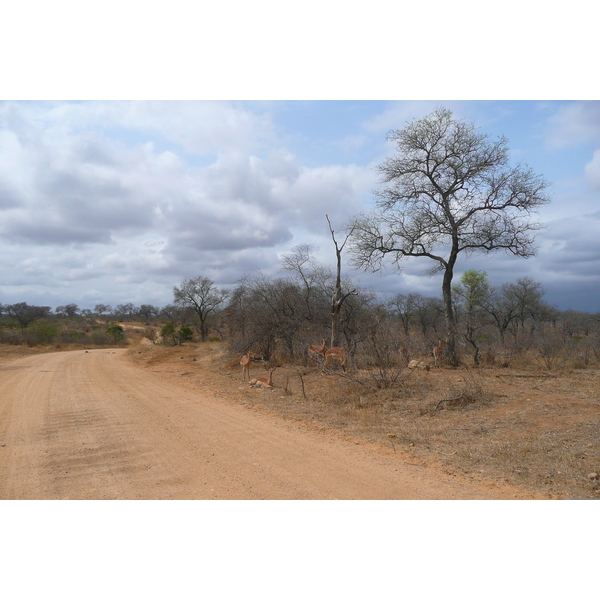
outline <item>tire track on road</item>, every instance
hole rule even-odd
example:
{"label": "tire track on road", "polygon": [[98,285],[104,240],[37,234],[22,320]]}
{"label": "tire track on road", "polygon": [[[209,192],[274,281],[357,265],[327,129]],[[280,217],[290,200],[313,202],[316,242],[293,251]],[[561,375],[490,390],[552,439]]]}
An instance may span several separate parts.
{"label": "tire track on road", "polygon": [[125,358],[125,350],[93,350],[44,354],[18,359],[0,368],[0,498],[75,499],[340,499],[513,498],[517,490],[495,490],[427,469],[404,464],[400,454],[388,457],[374,454],[365,448],[306,429],[268,414],[257,413],[218,396],[215,389],[198,390],[135,366]]}

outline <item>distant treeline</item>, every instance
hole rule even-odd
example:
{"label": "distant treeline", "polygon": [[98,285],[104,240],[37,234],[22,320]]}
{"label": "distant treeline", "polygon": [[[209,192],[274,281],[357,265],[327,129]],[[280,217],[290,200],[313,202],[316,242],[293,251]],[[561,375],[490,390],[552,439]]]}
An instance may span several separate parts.
{"label": "distant treeline", "polygon": [[[267,360],[306,361],[306,346],[329,340],[332,324],[332,292],[335,288],[335,277],[331,271],[313,262],[294,263],[287,261],[289,276],[270,278],[260,274],[244,277],[232,291],[219,290],[212,281],[203,277],[187,280],[174,289],[174,303],[161,307],[128,303],[115,306],[97,304],[93,310],[80,309],[75,303],[52,308],[21,303],[0,306],[0,343],[46,343],[69,342],[97,344],[123,344],[127,332],[118,323],[136,323],[153,343],[178,343],[219,339],[227,342],[232,352],[252,350]],[[454,287],[454,302],[458,320],[459,347],[462,360],[478,364],[489,362],[503,364],[527,354],[544,367],[551,368],[568,359],[584,365],[600,358],[600,314],[570,310],[562,311],[545,302],[543,286],[530,278],[521,278],[513,283],[494,286],[489,283],[486,272],[468,271]],[[374,364],[396,360],[397,347],[404,346],[414,356],[429,356],[432,348],[445,334],[444,306],[441,299],[415,293],[401,294],[385,299],[371,290],[361,288],[346,279],[342,288],[353,291],[345,298],[340,317],[341,344],[356,364],[362,360]]]}

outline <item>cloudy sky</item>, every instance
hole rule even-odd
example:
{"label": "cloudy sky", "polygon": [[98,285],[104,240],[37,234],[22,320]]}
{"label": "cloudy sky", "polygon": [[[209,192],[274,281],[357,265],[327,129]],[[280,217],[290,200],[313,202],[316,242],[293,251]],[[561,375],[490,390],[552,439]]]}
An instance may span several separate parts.
{"label": "cloudy sky", "polygon": [[[386,133],[443,105],[492,136],[507,136],[513,162],[524,162],[551,183],[552,202],[539,213],[547,229],[538,237],[539,255],[526,261],[499,254],[459,262],[457,277],[467,268],[485,269],[494,285],[528,275],[546,286],[547,300],[560,307],[600,312],[600,107],[595,76],[595,20],[581,18],[582,10],[544,12],[517,2],[472,12],[469,2],[427,4],[391,14],[389,3],[377,0],[359,10],[333,0],[306,1],[301,9],[275,9],[271,2],[229,3],[193,9],[194,3],[173,0],[166,12],[132,0],[109,1],[74,11],[72,2],[58,0],[51,5],[36,3],[36,20],[28,3],[11,3],[5,14],[6,27],[0,42],[3,70],[0,82],[0,302],[57,305],[74,302],[83,308],[128,302],[162,305],[172,302],[172,288],[186,278],[206,275],[222,287],[233,287],[243,274],[280,275],[281,256],[299,244],[311,244],[322,263],[335,264],[325,214],[340,234],[351,217],[370,208],[377,179],[374,167],[394,150],[385,140]],[[440,295],[440,276],[428,277],[428,261],[408,262],[403,272],[353,273],[346,255],[344,273],[385,296],[401,292]]]}
{"label": "cloudy sky", "polygon": [[[394,150],[384,139],[387,132],[444,105],[493,136],[507,136],[513,162],[524,162],[550,182],[551,203],[538,215],[547,228],[538,238],[538,256],[525,260],[500,254],[460,261],[457,276],[468,267],[486,270],[492,283],[499,284],[527,275],[544,284],[548,301],[563,309],[600,310],[600,101],[428,101],[292,101],[0,101],[0,303],[24,302],[54,306],[71,302],[90,309],[97,303],[149,303],[161,306],[172,301],[172,286],[197,275],[209,277],[222,287],[232,287],[242,275],[259,271],[276,277],[280,272],[281,256],[296,245],[311,244],[321,262],[333,265],[334,251],[325,217],[327,213],[340,236],[349,218],[370,208],[378,181],[374,167]],[[351,272],[349,255],[345,259],[346,274],[385,295],[404,291],[439,296],[440,276],[428,277],[428,260],[409,262],[401,274],[389,268],[377,275]]]}

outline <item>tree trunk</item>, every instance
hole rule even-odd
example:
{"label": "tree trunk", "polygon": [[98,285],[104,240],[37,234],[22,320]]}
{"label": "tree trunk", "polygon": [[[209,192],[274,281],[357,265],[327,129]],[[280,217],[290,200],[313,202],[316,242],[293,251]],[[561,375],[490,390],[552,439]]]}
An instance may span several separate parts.
{"label": "tree trunk", "polygon": [[341,308],[341,288],[336,286],[332,298],[332,314],[331,312],[332,321],[331,340],[330,347],[339,347]]}
{"label": "tree trunk", "polygon": [[457,258],[458,252],[453,248],[451,252],[450,257],[445,267],[442,287],[446,328],[446,346],[445,350],[450,365],[456,367],[459,365],[456,346],[456,319],[453,307],[451,290],[451,286],[453,277],[453,269]]}
{"label": "tree trunk", "polygon": [[472,327],[468,325],[467,328],[467,332],[465,338],[470,345],[472,346],[473,350],[473,357],[474,363],[477,367],[480,363],[479,358],[480,350],[476,340],[476,332]]}
{"label": "tree trunk", "polygon": [[354,289],[345,295],[342,294],[341,277],[342,252],[345,245],[352,232],[353,229],[348,233],[341,247],[337,243],[332,225],[327,214],[326,216],[336,252],[337,265],[336,276],[336,283],[332,295],[332,310],[331,314],[332,320],[331,343],[330,347],[338,347],[340,342],[340,330],[341,310],[343,303],[348,296],[356,293]]}
{"label": "tree trunk", "polygon": [[200,319],[200,327],[201,341],[202,343],[206,341],[207,334],[207,330],[206,323],[207,316],[200,313],[199,315]]}

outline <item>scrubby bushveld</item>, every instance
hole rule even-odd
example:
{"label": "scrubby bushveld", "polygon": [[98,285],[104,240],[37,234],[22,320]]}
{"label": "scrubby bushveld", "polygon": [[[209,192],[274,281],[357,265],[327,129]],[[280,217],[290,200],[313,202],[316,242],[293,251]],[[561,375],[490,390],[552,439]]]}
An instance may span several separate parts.
{"label": "scrubby bushveld", "polygon": [[[225,341],[233,354],[251,350],[264,360],[305,366],[315,362],[308,352],[308,346],[321,343],[324,338],[330,346],[332,322],[332,291],[337,290],[335,274],[314,260],[306,246],[284,257],[289,276],[270,278],[260,273],[243,277],[229,294],[219,293],[211,300],[214,306],[200,318],[199,313],[182,302],[163,307],[119,305],[118,310],[97,304],[94,311],[79,308],[74,304],[55,308],[31,306],[24,303],[0,306],[0,343],[22,344],[86,343],[100,345],[124,343],[132,331],[138,331],[152,343],[181,344],[200,339]],[[518,279],[515,283],[493,286],[485,272],[467,271],[454,289],[454,311],[456,315],[456,353],[460,364],[483,368],[491,366],[519,366],[551,371],[567,368],[584,368],[597,365],[600,359],[600,315],[569,310],[561,311],[545,302],[542,285],[529,278]],[[349,368],[373,367],[373,377],[386,387],[400,379],[395,371],[398,366],[405,367],[399,348],[405,348],[410,358],[433,364],[432,350],[445,335],[444,310],[440,299],[416,294],[400,294],[384,300],[374,292],[348,281],[340,280],[345,300],[340,309],[338,343],[347,353]]]}
{"label": "scrubby bushveld", "polygon": [[[138,340],[139,358],[177,355],[177,361],[189,353],[196,360],[186,369],[186,377],[201,377],[202,355],[211,356],[210,371],[228,398],[259,404],[286,416],[306,420],[384,445],[390,452],[409,451],[419,460],[437,460],[451,470],[522,485],[553,498],[598,497],[600,486],[592,474],[600,472],[600,399],[597,379],[600,374],[600,315],[558,310],[544,302],[542,286],[527,278],[501,287],[474,285],[486,281],[486,274],[475,272],[459,284],[471,286],[455,293],[459,366],[452,368],[442,355],[440,369],[434,366],[433,348],[444,335],[444,319],[438,299],[414,294],[383,300],[375,293],[344,281],[343,287],[357,292],[348,296],[340,312],[340,346],[348,353],[345,372],[335,360],[326,365],[324,353],[330,345],[332,274],[313,262],[289,271],[288,277],[270,278],[260,274],[244,278],[230,294],[226,304],[207,318],[208,339],[223,341],[200,343],[199,326],[192,311],[172,304],[159,310],[150,324],[145,320],[116,322],[97,312],[48,312],[25,324],[4,308],[0,317],[0,343],[33,345],[48,350],[97,345],[124,345]],[[240,383],[240,356],[247,351],[253,352],[252,377],[266,377],[273,368],[273,387],[259,390]],[[323,351],[308,352],[310,344]]]}
{"label": "scrubby bushveld", "polygon": [[[378,369],[368,362],[353,364],[345,374],[339,369],[324,370],[320,361],[310,361],[307,366],[289,362],[279,365],[273,373],[273,388],[256,389],[241,379],[240,354],[231,353],[227,344],[220,342],[172,347],[148,344],[132,347],[131,358],[179,381],[184,377],[187,385],[205,389],[207,382],[227,401],[268,410],[285,418],[300,421],[310,428],[338,432],[356,442],[361,440],[376,444],[382,452],[405,453],[403,460],[419,465],[438,464],[450,473],[460,473],[474,480],[489,480],[521,486],[549,498],[600,498],[600,480],[592,475],[600,470],[600,441],[597,434],[600,424],[600,389],[597,384],[600,371],[596,363],[584,369],[562,369],[549,372],[532,363],[509,366],[491,366],[430,369],[398,367],[401,375],[390,385],[380,385]],[[266,378],[276,363],[257,360],[252,363],[250,378]],[[416,355],[426,364],[429,357]]]}
{"label": "scrubby bushveld", "polygon": [[105,346],[119,346],[127,343],[125,330],[119,324],[106,324],[95,316],[85,316],[72,309],[77,305],[69,305],[69,311],[64,307],[57,307],[56,312],[52,313],[49,307],[27,306],[25,302],[19,306],[30,315],[35,314],[36,318],[28,319],[23,318],[23,312],[17,317],[14,312],[10,310],[4,311],[0,319],[0,343],[17,345],[24,344],[31,347],[35,346],[62,347],[72,345]]}
{"label": "scrubby bushveld", "polygon": [[[600,314],[558,310],[544,302],[543,286],[527,277],[495,288],[489,281],[485,272],[467,271],[454,289],[456,325],[456,352],[461,365],[480,366],[525,366],[550,371],[565,368],[586,368],[597,364],[600,359]],[[313,361],[307,350],[309,345],[320,344],[324,338],[328,348],[331,337],[331,300],[335,282],[333,273],[317,264],[307,252],[304,263],[295,254],[287,277],[269,278],[260,273],[244,277],[228,296],[219,296],[222,305],[204,316],[205,339],[226,341],[233,354],[251,350],[267,361],[306,365]],[[376,293],[344,280],[344,290],[352,289],[340,310],[339,345],[347,352],[349,367],[372,366],[378,372],[375,376],[384,386],[399,379],[393,371],[402,361],[398,353],[403,346],[413,360],[419,357],[433,364],[432,350],[444,336],[443,309],[440,298],[399,294],[384,302]],[[196,312],[185,306],[170,305],[143,313],[152,320],[120,321],[106,318],[109,307],[97,304],[96,311],[78,310],[74,304],[52,309],[19,304],[0,307],[0,343],[22,344],[86,343],[100,345],[123,343],[132,330],[139,330],[152,343],[182,344],[201,338],[202,324]],[[131,314],[140,313],[134,306]]]}

